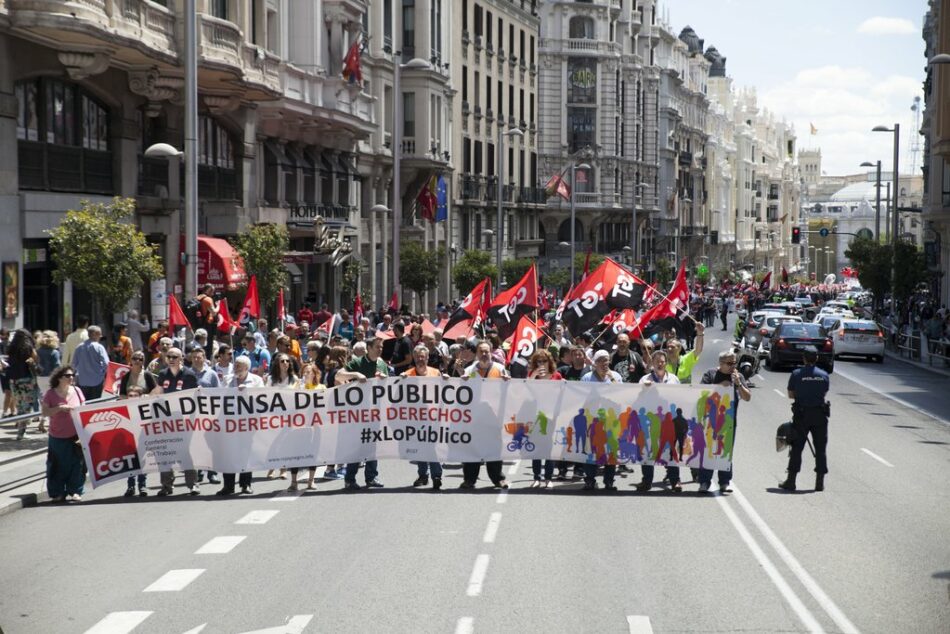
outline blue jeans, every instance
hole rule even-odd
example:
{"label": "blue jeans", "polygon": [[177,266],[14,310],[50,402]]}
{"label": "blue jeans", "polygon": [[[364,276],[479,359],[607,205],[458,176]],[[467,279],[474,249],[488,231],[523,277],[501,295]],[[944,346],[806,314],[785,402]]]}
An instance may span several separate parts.
{"label": "blue jeans", "polygon": [[[596,463],[587,463],[584,465],[585,479],[586,483],[595,483],[598,466]],[[613,484],[615,477],[616,469],[616,465],[605,465],[603,479],[605,485],[608,486]]]}
{"label": "blue jeans", "polygon": [[127,480],[127,488],[131,489],[135,487],[136,481],[139,489],[146,489],[146,474],[143,473],[136,476],[129,476]]}
{"label": "blue jeans", "polygon": [[443,474],[443,469],[441,463],[437,462],[416,462],[418,476],[427,478],[429,474],[430,469],[431,471],[432,478],[437,479],[441,479]]}
{"label": "blue jeans", "polygon": [[[374,460],[366,460],[364,477],[366,482],[370,482],[376,479],[378,475],[378,461]],[[357,474],[360,468],[360,462],[350,463],[346,465],[346,472],[344,480],[346,484],[355,483]]]}
{"label": "blue jeans", "polygon": [[[680,468],[677,466],[668,466],[666,469],[666,475],[669,479],[671,485],[680,482]],[[643,464],[642,467],[643,482],[652,484],[654,475],[654,466]]]}
{"label": "blue jeans", "polygon": [[[733,476],[733,472],[731,468],[729,471],[718,470],[718,482],[720,486],[726,486],[730,484]],[[700,484],[707,483],[711,483],[713,471],[712,469],[699,469],[698,476],[698,480]]]}
{"label": "blue jeans", "polygon": [[49,496],[53,498],[83,493],[85,477],[84,466],[84,459],[78,450],[73,438],[58,438],[50,436],[48,440],[47,475],[47,487]]}
{"label": "blue jeans", "polygon": [[[551,460],[544,460],[544,480],[552,480],[555,466],[555,461]],[[536,459],[532,461],[532,471],[534,478],[538,482],[541,478],[542,464],[542,460]]]}

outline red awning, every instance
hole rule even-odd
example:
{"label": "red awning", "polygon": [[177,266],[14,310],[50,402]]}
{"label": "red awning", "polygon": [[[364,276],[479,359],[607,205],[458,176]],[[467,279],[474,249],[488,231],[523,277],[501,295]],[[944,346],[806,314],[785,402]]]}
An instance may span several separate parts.
{"label": "red awning", "polygon": [[231,245],[224,239],[202,236],[198,236],[198,259],[197,266],[198,286],[208,283],[214,285],[216,291],[232,291],[247,283],[247,277],[240,257]]}

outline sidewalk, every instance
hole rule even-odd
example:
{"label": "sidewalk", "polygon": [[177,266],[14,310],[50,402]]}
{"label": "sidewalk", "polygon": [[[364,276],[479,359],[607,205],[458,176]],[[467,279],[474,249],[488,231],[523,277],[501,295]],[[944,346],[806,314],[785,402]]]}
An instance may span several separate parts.
{"label": "sidewalk", "polygon": [[926,362],[918,361],[902,356],[895,352],[885,349],[885,357],[891,360],[902,362],[937,375],[941,375],[950,378],[950,368],[943,366],[943,361],[939,359],[934,360],[932,365]]}
{"label": "sidewalk", "polygon": [[0,516],[7,514],[28,506],[33,506],[49,499],[45,489],[45,479],[47,435],[36,432],[36,423],[31,423],[26,437],[20,441],[15,440],[15,428],[0,428]]}

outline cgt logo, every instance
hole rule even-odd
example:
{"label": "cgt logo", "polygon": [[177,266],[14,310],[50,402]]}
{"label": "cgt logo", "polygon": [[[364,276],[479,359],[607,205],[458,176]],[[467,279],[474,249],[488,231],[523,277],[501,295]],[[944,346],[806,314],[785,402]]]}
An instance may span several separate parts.
{"label": "cgt logo", "polygon": [[80,418],[84,428],[91,427],[93,432],[89,441],[89,448],[95,479],[100,480],[113,476],[140,469],[140,461],[138,456],[136,439],[131,432],[120,427],[124,423],[130,422],[128,408],[124,406],[110,408],[81,413]]}

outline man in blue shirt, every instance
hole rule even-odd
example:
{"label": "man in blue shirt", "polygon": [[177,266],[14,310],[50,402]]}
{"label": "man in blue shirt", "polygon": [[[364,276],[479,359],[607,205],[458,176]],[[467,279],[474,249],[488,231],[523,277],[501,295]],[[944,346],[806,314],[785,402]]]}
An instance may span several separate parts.
{"label": "man in blue shirt", "polygon": [[254,334],[245,334],[243,341],[243,350],[239,350],[234,357],[247,356],[251,362],[251,373],[262,377],[266,376],[270,366],[271,356],[268,350],[257,343]]}
{"label": "man in blue shirt", "polygon": [[76,383],[87,400],[97,399],[101,397],[109,361],[108,355],[104,347],[100,342],[102,335],[101,329],[94,325],[87,328],[88,339],[78,346],[75,351],[72,359],[76,372]]}
{"label": "man in blue shirt", "polygon": [[796,490],[796,477],[801,468],[801,455],[809,433],[812,437],[815,455],[816,491],[824,491],[824,476],[827,472],[826,453],[828,420],[831,408],[825,399],[830,386],[830,377],[825,371],[815,366],[818,360],[818,350],[811,346],[803,352],[805,366],[795,370],[791,375],[787,386],[788,396],[794,400],[792,408],[795,434],[789,458],[787,479],[778,486],[789,492]]}

